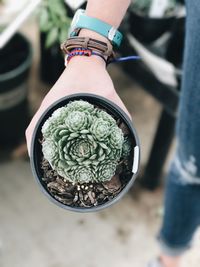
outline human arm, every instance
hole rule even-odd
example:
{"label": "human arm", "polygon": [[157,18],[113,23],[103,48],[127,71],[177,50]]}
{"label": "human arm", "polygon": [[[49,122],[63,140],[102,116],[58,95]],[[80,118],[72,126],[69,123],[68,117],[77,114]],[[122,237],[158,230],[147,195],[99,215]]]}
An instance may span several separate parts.
{"label": "human arm", "polygon": [[[34,116],[27,129],[26,134],[28,149],[30,152],[30,147],[33,131],[38,120],[46,109],[52,104],[63,97],[71,94],[84,92],[85,93],[92,93],[103,96],[114,102],[128,113],[126,108],[116,92],[111,79],[105,67],[105,62],[100,58],[96,56],[92,56],[92,58],[76,56],[70,62],[58,80],[43,100],[38,110]],[[87,15],[95,17],[104,21],[116,27],[118,27],[121,22],[131,0],[103,0],[99,1],[93,0],[88,0],[86,11]],[[80,31],[80,36],[86,36],[107,42],[109,41],[97,33],[84,29]]]}

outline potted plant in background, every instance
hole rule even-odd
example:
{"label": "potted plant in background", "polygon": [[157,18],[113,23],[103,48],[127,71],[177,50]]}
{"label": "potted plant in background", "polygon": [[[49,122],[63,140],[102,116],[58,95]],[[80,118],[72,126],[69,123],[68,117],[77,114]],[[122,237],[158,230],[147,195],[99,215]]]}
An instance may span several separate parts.
{"label": "potted plant in background", "polygon": [[[137,73],[139,79],[143,80],[143,76],[139,75],[144,71],[137,71],[142,68],[145,68],[147,72],[146,76],[153,76],[160,82],[177,88],[180,84],[182,73],[182,64],[184,44],[185,20],[186,11],[183,3],[179,0],[134,0],[130,8],[130,12],[127,17],[127,21],[124,30],[126,41],[122,45],[120,49],[121,54],[139,54],[142,60],[134,63],[130,62],[123,65],[123,68],[130,73],[137,76]],[[167,75],[163,75],[164,72]]]}
{"label": "potted plant in background", "polygon": [[[24,132],[27,126],[29,119],[28,100],[27,96],[28,90],[28,77],[30,68],[32,61],[32,48],[30,42],[22,34],[16,33],[4,47],[0,51],[0,120],[1,127],[0,134],[0,147],[3,148],[13,147],[19,144],[24,138]],[[6,5],[6,1],[1,2],[1,20],[4,24],[3,13],[4,9],[3,5]],[[6,26],[2,24],[0,32],[3,32]]]}
{"label": "potted plant in background", "polygon": [[45,0],[41,3],[39,15],[40,17],[41,43],[40,41],[41,47],[41,58],[40,69],[41,79],[45,82],[52,84],[56,82],[59,77],[64,69],[64,61],[62,53],[60,49],[60,45],[67,37],[68,31],[71,21],[67,14],[67,10],[64,1],[62,0],[53,1],[49,0]]}
{"label": "potted plant in background", "polygon": [[96,95],[83,93],[68,96],[60,100],[54,104],[45,112],[36,125],[32,139],[31,150],[31,160],[32,170],[42,190],[54,203],[63,208],[74,211],[85,212],[96,211],[109,206],[121,198],[133,184],[138,169],[139,161],[139,147],[137,135],[131,121],[125,113],[118,106],[104,98]]}
{"label": "potted plant in background", "polygon": [[161,1],[155,0],[134,0],[129,9],[129,16],[130,32],[140,41],[147,44],[152,42],[159,38],[162,34],[170,30],[176,18],[177,13],[179,9],[180,5],[178,0],[165,0]]}
{"label": "potted plant in background", "polygon": [[86,7],[87,1],[85,0],[75,0],[77,1],[71,0],[64,0],[65,4],[66,4],[67,12],[68,16],[71,18],[73,17],[77,9],[81,8],[82,9],[86,9]]}

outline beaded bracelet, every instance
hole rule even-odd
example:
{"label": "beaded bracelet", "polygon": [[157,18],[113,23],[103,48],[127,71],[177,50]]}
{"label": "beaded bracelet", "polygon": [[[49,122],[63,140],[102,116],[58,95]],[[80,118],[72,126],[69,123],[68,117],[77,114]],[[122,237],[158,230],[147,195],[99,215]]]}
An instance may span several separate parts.
{"label": "beaded bracelet", "polygon": [[75,56],[84,56],[91,57],[93,55],[101,57],[105,62],[107,65],[107,61],[104,57],[103,54],[96,52],[92,51],[94,50],[88,49],[80,48],[77,48],[73,49],[70,53],[66,54],[65,59],[65,66],[67,66],[67,65],[71,59]]}

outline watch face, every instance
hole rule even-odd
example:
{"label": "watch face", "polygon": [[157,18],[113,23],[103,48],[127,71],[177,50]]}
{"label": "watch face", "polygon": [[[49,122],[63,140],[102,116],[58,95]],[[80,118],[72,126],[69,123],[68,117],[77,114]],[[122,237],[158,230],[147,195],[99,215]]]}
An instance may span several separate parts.
{"label": "watch face", "polygon": [[85,10],[81,9],[78,9],[75,14],[72,20],[71,25],[69,31],[69,36],[76,28],[76,26],[80,16],[81,15],[85,13]]}

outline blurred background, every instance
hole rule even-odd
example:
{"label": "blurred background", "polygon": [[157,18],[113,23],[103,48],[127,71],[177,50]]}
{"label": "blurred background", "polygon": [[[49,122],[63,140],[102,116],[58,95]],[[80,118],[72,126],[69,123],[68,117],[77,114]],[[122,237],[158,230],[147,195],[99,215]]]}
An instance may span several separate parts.
{"label": "blurred background", "polygon": [[[131,114],[140,138],[142,154],[140,172],[136,183],[130,192],[118,203],[104,211],[91,214],[74,214],[61,209],[51,203],[40,191],[32,176],[25,141],[24,132],[32,116],[39,106],[43,98],[58,78],[64,69],[63,58],[60,48],[60,43],[66,39],[71,19],[77,8],[86,6],[85,1],[79,0],[42,0],[33,1],[21,0],[0,0],[0,183],[0,267],[72,267],[100,267],[105,266],[140,267],[145,266],[148,260],[157,255],[159,250],[155,238],[160,226],[163,214],[163,193],[165,181],[165,176],[175,144],[174,135],[174,127],[177,116],[182,70],[182,56],[184,47],[185,19],[186,13],[183,1],[169,0],[165,9],[152,0],[136,0],[131,5],[121,26],[121,30],[124,35],[124,40],[118,54],[122,56],[135,55],[140,55],[142,60],[116,64],[109,67],[109,71],[118,93],[127,107]],[[199,249],[200,243],[200,233],[196,234],[194,248],[185,255],[184,267],[199,267],[200,259]]]}

